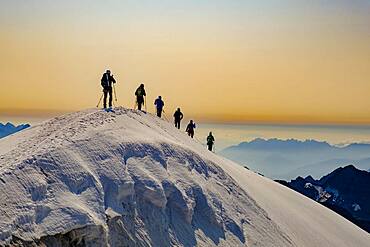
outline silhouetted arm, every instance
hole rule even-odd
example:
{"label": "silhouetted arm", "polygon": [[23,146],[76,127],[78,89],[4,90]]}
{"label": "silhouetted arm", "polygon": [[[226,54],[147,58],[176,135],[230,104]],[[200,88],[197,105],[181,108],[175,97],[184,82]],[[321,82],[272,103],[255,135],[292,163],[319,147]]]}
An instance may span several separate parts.
{"label": "silhouetted arm", "polygon": [[116,83],[116,81],[113,76],[113,74],[110,79],[113,83]]}
{"label": "silhouetted arm", "polygon": [[101,79],[101,86],[104,87],[105,87],[105,81],[104,74]]}

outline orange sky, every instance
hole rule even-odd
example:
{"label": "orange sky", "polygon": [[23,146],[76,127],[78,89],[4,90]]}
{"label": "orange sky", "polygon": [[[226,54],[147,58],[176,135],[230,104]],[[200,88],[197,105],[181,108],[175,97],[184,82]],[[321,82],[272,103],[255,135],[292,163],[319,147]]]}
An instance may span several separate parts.
{"label": "orange sky", "polygon": [[67,111],[95,106],[101,93],[100,82],[101,73],[107,68],[111,69],[117,80],[118,104],[130,107],[134,105],[134,91],[141,82],[145,83],[148,94],[149,110],[153,110],[152,102],[157,95],[162,95],[166,104],[165,110],[172,112],[175,107],[181,106],[186,114],[202,120],[236,122],[250,121],[320,123],[370,123],[370,5],[368,1],[336,1],[332,3],[269,0],[264,3],[247,3],[243,1],[189,1],[185,3],[178,1],[105,1],[64,1],[60,3],[44,0],[26,2],[16,0],[1,4],[9,6],[0,9],[0,84],[0,114],[11,112],[36,114],[28,110]]}

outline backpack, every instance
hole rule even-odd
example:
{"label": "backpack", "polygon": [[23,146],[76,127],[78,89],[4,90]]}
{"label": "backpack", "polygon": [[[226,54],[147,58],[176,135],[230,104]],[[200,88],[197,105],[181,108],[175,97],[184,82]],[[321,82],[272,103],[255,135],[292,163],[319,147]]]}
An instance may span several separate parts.
{"label": "backpack", "polygon": [[213,136],[208,135],[210,136],[207,137],[207,144],[213,144],[214,140]]}
{"label": "backpack", "polygon": [[145,92],[145,90],[139,87],[136,91],[136,93],[135,94],[140,97],[144,96]]}

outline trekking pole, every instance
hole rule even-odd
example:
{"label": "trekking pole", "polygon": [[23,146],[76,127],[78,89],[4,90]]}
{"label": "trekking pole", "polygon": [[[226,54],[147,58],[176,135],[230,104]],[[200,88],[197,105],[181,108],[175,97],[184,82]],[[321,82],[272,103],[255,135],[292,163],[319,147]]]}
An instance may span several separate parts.
{"label": "trekking pole", "polygon": [[113,88],[115,100],[117,103],[117,99],[115,87],[114,82],[113,84]]}
{"label": "trekking pole", "polygon": [[147,104],[146,100],[146,96],[145,94],[144,98],[145,112],[147,112],[147,105],[146,102]]}
{"label": "trekking pole", "polygon": [[167,117],[164,110],[161,111],[163,111],[163,115],[166,121],[169,122],[170,122]]}
{"label": "trekking pole", "polygon": [[98,108],[102,99],[102,98],[104,94],[103,92],[102,94],[97,105],[95,106]]}

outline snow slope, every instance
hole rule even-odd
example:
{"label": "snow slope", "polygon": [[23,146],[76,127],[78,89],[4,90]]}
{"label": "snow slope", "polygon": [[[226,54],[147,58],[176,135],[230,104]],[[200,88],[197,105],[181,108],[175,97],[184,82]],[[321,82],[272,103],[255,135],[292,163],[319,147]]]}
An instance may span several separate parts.
{"label": "snow slope", "polygon": [[118,107],[115,114],[93,109],[78,112],[55,118],[16,134],[0,140],[0,245],[11,245],[84,246],[317,246],[370,246],[370,235],[333,212],[301,195],[266,178],[262,177],[210,152],[170,124],[152,115]]}

